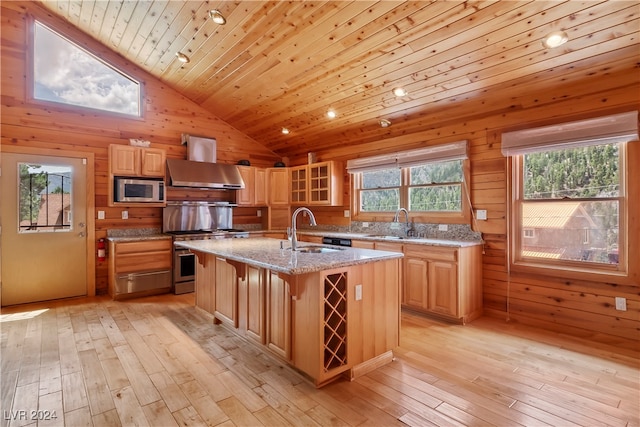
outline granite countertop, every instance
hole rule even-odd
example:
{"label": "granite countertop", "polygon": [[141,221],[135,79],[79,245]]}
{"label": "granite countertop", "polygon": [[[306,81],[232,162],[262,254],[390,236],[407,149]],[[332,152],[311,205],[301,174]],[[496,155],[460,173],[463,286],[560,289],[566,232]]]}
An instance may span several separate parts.
{"label": "granite countertop", "polygon": [[[270,238],[257,237],[248,239],[196,240],[174,242],[176,246],[184,247],[192,250],[217,255],[223,258],[269,269],[278,272],[292,275],[308,273],[336,268],[368,263],[404,257],[402,253],[396,252],[349,248],[339,248],[302,242],[298,242],[298,248],[312,246],[316,247],[320,246],[333,249],[334,251],[323,253],[317,253],[291,252],[289,241]],[[285,249],[280,249],[282,243]]]}
{"label": "granite countertop", "polygon": [[140,241],[159,240],[172,239],[171,235],[161,234],[149,234],[147,235],[141,235],[119,236],[113,236],[107,237],[107,240],[115,242],[129,242]]}
{"label": "granite countertop", "polygon": [[449,247],[467,247],[481,245],[481,241],[452,240],[446,239],[420,238],[411,238],[373,234],[326,231],[315,231],[307,229],[299,230],[297,235],[305,235],[327,237],[345,238],[349,239],[364,240],[383,242],[395,242],[401,244],[410,244],[434,246]]}

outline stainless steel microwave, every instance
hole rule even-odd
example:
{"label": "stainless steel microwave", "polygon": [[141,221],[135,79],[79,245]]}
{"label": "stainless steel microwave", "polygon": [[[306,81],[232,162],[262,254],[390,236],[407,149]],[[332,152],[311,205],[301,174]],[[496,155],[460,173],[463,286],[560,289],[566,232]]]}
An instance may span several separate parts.
{"label": "stainless steel microwave", "polygon": [[114,177],[114,202],[121,202],[144,203],[165,203],[165,191],[163,179],[151,178],[134,178]]}

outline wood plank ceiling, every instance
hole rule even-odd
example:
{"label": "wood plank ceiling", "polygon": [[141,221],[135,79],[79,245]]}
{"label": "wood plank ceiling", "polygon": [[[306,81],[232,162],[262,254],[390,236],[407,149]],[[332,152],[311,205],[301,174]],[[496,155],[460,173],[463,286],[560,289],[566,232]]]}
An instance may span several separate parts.
{"label": "wood plank ceiling", "polygon": [[[90,1],[43,1],[44,6],[281,156],[302,157],[309,151],[333,150],[348,143],[355,152],[357,145],[395,137],[477,114],[518,108],[525,102],[535,102],[536,93],[549,85],[575,85],[588,75],[608,73],[639,63],[640,4],[636,1],[223,1]],[[545,49],[540,40],[556,29],[566,31],[570,40],[559,48]],[[218,9],[226,18],[226,25],[216,25],[208,16],[211,9]],[[404,87],[409,94],[398,98],[391,92],[394,87]],[[188,55],[191,61],[185,65],[176,59],[177,51]],[[330,107],[338,116],[330,121],[325,115]],[[392,125],[383,129],[378,121],[388,119]],[[281,132],[283,126],[291,130],[287,136]]]}

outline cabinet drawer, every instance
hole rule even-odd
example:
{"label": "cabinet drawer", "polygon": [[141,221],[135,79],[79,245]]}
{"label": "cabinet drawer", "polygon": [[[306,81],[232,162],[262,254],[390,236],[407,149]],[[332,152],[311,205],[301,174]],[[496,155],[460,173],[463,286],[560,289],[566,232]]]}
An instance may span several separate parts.
{"label": "cabinet drawer", "polygon": [[418,257],[436,261],[451,261],[456,262],[458,257],[458,250],[455,248],[440,248],[429,246],[430,247],[415,245],[411,246],[406,244],[404,252],[406,256]]}
{"label": "cabinet drawer", "polygon": [[132,253],[161,252],[159,251],[171,251],[172,239],[167,239],[165,240],[150,240],[130,242],[123,242],[115,244],[115,251],[117,255]]}
{"label": "cabinet drawer", "polygon": [[170,251],[152,251],[144,253],[120,254],[119,253],[115,261],[115,272],[117,273],[140,272],[145,271],[167,269],[171,269],[172,261]]}

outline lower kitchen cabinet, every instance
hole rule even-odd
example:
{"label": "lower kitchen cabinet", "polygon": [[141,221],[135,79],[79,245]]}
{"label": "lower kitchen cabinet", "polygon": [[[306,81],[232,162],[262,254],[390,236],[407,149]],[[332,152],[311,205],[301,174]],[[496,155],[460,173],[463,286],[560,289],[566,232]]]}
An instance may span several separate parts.
{"label": "lower kitchen cabinet", "polygon": [[291,359],[291,295],[289,294],[288,285],[277,273],[270,270],[264,270],[266,275],[266,298],[266,320],[265,324],[266,334],[266,344],[269,349],[283,359],[287,361]]}
{"label": "lower kitchen cabinet", "polygon": [[109,239],[109,256],[108,291],[112,298],[121,299],[169,292],[171,288],[172,274],[172,242],[171,238],[133,240],[129,238],[125,239],[116,239]]}
{"label": "lower kitchen cabinet", "polygon": [[216,257],[215,262],[215,281],[216,285],[215,289],[214,310],[213,314],[217,320],[234,328],[238,326],[237,306],[238,294],[236,266],[227,262],[227,260]]}
{"label": "lower kitchen cabinet", "polygon": [[377,262],[296,275],[288,275],[264,268],[224,259],[208,253],[196,252],[199,265],[196,269],[196,305],[214,315],[214,322],[222,323],[239,335],[260,344],[262,348],[306,374],[317,386],[321,386],[342,375],[353,379],[393,360],[393,350],[399,345],[400,321],[400,259],[383,260]]}
{"label": "lower kitchen cabinet", "polygon": [[404,266],[403,307],[433,315],[444,319],[464,323],[468,322],[480,316],[482,312],[481,246],[461,247],[441,247],[418,245],[404,245]]}

